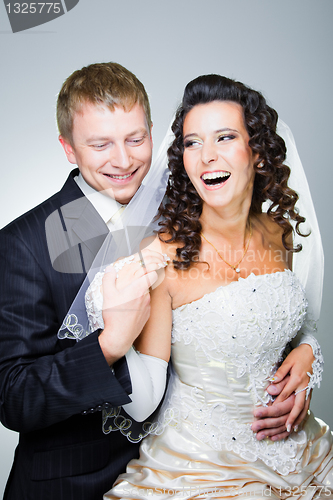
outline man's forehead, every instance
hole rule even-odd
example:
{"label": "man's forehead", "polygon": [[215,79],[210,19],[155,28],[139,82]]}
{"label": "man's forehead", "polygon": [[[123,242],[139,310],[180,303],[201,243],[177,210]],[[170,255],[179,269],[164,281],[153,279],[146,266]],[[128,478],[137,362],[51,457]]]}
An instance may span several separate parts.
{"label": "man's forehead", "polygon": [[149,129],[144,107],[140,104],[136,103],[130,108],[125,108],[121,105],[112,106],[108,106],[104,103],[92,103],[88,101],[84,101],[80,106],[73,114],[73,130],[79,126],[102,126],[107,124],[112,125],[126,129],[126,133],[136,133],[137,130],[142,129],[149,131]]}
{"label": "man's forehead", "polygon": [[104,104],[85,102],[73,117],[72,136],[75,143],[82,143],[87,144],[96,141],[100,142],[124,140],[137,135],[150,135],[150,132],[143,106],[136,104],[128,112],[121,106],[115,106],[113,110]]}
{"label": "man's forehead", "polygon": [[73,119],[77,115],[83,115],[90,112],[90,113],[95,111],[100,113],[104,113],[108,112],[115,113],[119,110],[123,111],[125,113],[129,113],[135,109],[141,109],[145,116],[145,110],[143,105],[136,101],[134,103],[131,101],[118,104],[116,103],[112,104],[108,104],[103,102],[94,102],[86,99],[79,102],[76,106],[73,113]]}

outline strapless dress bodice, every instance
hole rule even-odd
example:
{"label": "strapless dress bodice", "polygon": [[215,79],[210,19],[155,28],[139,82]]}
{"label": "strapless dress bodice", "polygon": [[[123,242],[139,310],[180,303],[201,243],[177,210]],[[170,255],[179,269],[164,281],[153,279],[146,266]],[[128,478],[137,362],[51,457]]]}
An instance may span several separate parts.
{"label": "strapless dress bodice", "polygon": [[307,302],[303,288],[293,272],[287,270],[273,274],[252,275],[218,288],[199,299],[173,310],[172,357],[175,374],[172,381],[172,389],[159,419],[161,433],[165,425],[173,425],[180,429],[185,425],[190,432],[216,450],[231,450],[247,460],[253,461],[259,458],[283,475],[294,469],[306,443],[306,435],[302,431],[281,442],[257,441],[250,426],[253,421],[253,412],[255,405],[266,405],[271,398],[265,391],[287,345],[298,332],[306,316]]}
{"label": "strapless dress bodice", "polygon": [[295,498],[309,500],[314,497],[323,499],[332,498],[333,470],[332,435],[327,425],[309,414],[298,431],[292,433],[284,440],[276,442],[266,439],[259,442],[251,429],[254,407],[258,404],[267,404],[269,397],[265,390],[286,346],[290,342],[307,320],[307,302],[303,288],[295,275],[290,270],[267,275],[250,275],[245,280],[241,278],[173,311],[172,346],[173,371],[169,381],[166,396],[154,428],[155,434],[144,439],[140,448],[140,458],[129,463],[126,472],[119,477],[112,489],[103,497],[107,500],[121,498],[144,500],[149,495],[164,499],[180,497],[186,500],[220,498],[231,500],[237,497],[249,497],[255,500]]}

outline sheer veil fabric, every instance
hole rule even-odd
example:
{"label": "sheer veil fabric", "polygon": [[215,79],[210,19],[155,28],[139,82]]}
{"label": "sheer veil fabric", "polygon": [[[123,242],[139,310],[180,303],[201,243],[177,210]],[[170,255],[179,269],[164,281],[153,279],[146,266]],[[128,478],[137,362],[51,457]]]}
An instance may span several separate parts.
{"label": "sheer veil fabric", "polygon": [[169,173],[167,165],[167,150],[173,139],[171,123],[149,171],[142,184],[113,227],[99,251],[83,283],[68,312],[58,333],[58,339],[71,338],[77,341],[81,340],[91,333],[85,306],[85,293],[97,273],[121,257],[125,257],[131,255],[139,250],[139,246],[144,237],[153,232],[158,226],[154,218],[165,194]]}
{"label": "sheer veil fabric", "polygon": [[[127,256],[137,252],[141,241],[147,234],[148,229],[152,230],[157,228],[157,224],[154,219],[165,192],[169,173],[167,165],[167,150],[173,139],[173,135],[170,124],[157,155],[152,164],[150,170],[139,189],[106,239],[95,259],[93,264],[68,313],[58,334],[58,338],[73,338],[78,341],[89,335],[88,320],[85,306],[84,295],[95,274],[119,258]],[[308,318],[315,324],[319,318],[322,295],[324,264],[323,251],[318,223],[308,183],[296,146],[291,130],[283,121],[279,119],[277,129],[277,133],[284,139],[287,149],[287,158],[285,163],[292,169],[288,185],[300,195],[296,205],[300,214],[306,218],[306,223],[302,225],[303,233],[311,232],[309,236],[305,238],[294,233],[294,244],[302,243],[302,251],[293,255],[293,270],[300,280],[305,290],[309,304],[308,309]],[[269,205],[267,201],[262,210],[266,211]]]}
{"label": "sheer veil fabric", "polygon": [[324,259],[322,243],[317,218],[305,172],[299,156],[293,135],[290,129],[283,121],[279,119],[277,129],[277,133],[284,139],[287,149],[287,153],[286,164],[290,167],[291,172],[288,184],[291,188],[297,192],[299,196],[296,206],[300,214],[306,218],[306,222],[301,227],[301,231],[306,234],[310,232],[309,236],[304,238],[295,233],[293,237],[295,245],[302,244],[302,251],[293,255],[293,270],[300,280],[305,289],[308,302],[308,315],[315,323],[319,318],[322,299],[322,295],[324,268]]}

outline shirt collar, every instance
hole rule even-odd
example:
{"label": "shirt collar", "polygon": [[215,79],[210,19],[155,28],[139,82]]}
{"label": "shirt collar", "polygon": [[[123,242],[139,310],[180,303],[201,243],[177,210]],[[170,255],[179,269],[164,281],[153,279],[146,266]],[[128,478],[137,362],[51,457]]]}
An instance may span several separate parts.
{"label": "shirt collar", "polygon": [[84,179],[80,172],[79,176],[74,177],[74,179],[80,189],[92,204],[105,223],[107,223],[119,210],[123,206],[118,202],[109,196],[105,195],[91,187]]}

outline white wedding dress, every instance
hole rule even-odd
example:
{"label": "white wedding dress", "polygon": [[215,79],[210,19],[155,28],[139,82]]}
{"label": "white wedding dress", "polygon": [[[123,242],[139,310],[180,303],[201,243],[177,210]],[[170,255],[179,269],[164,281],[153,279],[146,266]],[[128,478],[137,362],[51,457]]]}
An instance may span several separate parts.
{"label": "white wedding dress", "polygon": [[112,490],[105,494],[104,499],[123,498],[139,499],[154,498],[226,498],[249,497],[257,499],[266,498],[332,498],[333,470],[332,436],[329,427],[310,413],[297,433],[293,432],[287,439],[276,443],[269,440],[257,441],[250,427],[255,405],[268,403],[268,396],[265,390],[287,343],[294,337],[306,319],[307,302],[303,288],[293,272],[287,271],[257,276],[252,274],[245,279],[241,278],[173,311],[172,358],[175,373],[172,377],[155,432],[141,443],[140,458],[129,463],[126,472],[119,477]]}

